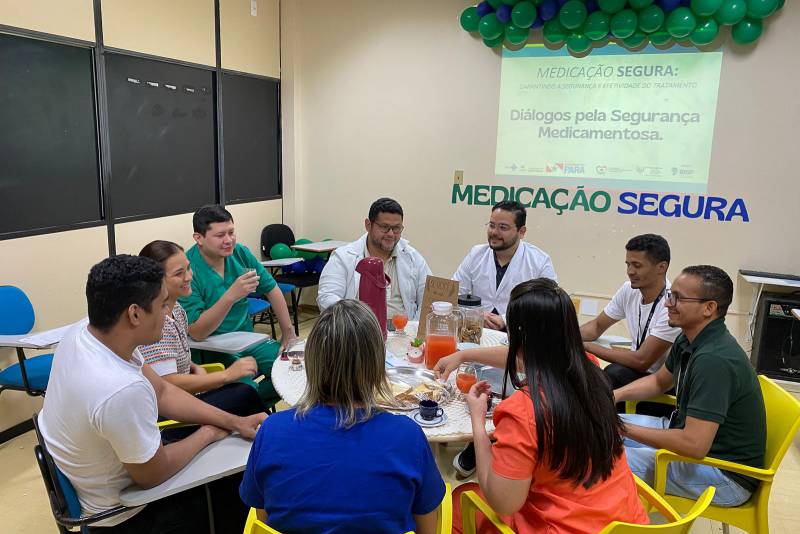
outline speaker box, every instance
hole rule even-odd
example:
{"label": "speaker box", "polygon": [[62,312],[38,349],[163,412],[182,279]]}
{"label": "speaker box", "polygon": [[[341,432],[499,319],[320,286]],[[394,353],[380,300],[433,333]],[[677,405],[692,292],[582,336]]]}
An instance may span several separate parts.
{"label": "speaker box", "polygon": [[792,308],[800,308],[800,295],[791,294],[769,293],[765,292],[761,294],[757,309],[756,323],[751,360],[755,366],[758,373],[773,378],[800,382],[800,320],[794,318],[791,312]]}

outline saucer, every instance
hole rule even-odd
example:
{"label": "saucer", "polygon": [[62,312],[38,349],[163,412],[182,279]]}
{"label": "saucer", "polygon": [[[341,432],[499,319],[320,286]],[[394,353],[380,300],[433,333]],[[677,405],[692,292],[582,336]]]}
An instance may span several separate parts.
{"label": "saucer", "polygon": [[[499,399],[494,399],[494,401],[490,410],[486,413],[486,417],[490,419],[493,418],[493,413],[496,406],[499,401]],[[465,411],[468,415],[470,413],[469,406],[465,401],[464,406]]]}
{"label": "saucer", "polygon": [[409,413],[409,417],[411,417],[416,423],[422,427],[427,428],[431,428],[441,426],[447,422],[448,418],[446,413],[443,413],[442,416],[433,419],[429,421],[425,420],[420,416],[419,409],[415,409]]}

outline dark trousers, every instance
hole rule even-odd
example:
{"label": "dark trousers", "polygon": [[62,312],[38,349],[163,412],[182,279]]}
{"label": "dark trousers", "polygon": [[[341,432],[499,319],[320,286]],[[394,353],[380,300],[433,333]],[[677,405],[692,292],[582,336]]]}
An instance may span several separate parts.
{"label": "dark trousers", "polygon": [[[205,488],[200,486],[151,503],[131,518],[113,527],[90,527],[88,532],[96,534],[201,534],[210,531],[207,499]],[[241,534],[247,517],[248,509],[240,499],[238,489],[242,479],[242,474],[238,473],[208,484],[211,496],[215,530],[217,534]]]}
{"label": "dark trousers", "polygon": [[[248,384],[238,382],[234,382],[204,393],[198,394],[197,398],[222,410],[240,416],[247,416],[264,411],[264,407],[256,390]],[[183,439],[195,431],[199,426],[192,426],[169,429],[162,432],[162,442],[166,444]]]}
{"label": "dark trousers", "polygon": [[[604,372],[609,380],[614,390],[641,378],[650,375],[644,371],[644,373],[616,363],[612,363],[604,368]],[[669,417],[674,408],[671,406],[655,403],[645,402],[640,402],[637,406],[637,414],[648,415],[658,417]],[[617,403],[617,413],[625,413],[625,402]]]}

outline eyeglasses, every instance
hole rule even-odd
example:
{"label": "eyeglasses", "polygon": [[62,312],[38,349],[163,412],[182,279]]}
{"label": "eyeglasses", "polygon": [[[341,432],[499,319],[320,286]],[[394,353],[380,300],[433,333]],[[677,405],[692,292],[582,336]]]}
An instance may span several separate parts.
{"label": "eyeglasses", "polygon": [[712,301],[715,299],[703,298],[696,298],[686,297],[674,294],[671,290],[666,290],[665,301],[668,305],[674,306],[680,301],[684,301],[705,302]]}
{"label": "eyeglasses", "polygon": [[401,234],[404,229],[403,225],[392,226],[376,222],[371,223],[378,228],[381,232],[385,234],[391,232],[395,234]]}
{"label": "eyeglasses", "polygon": [[498,230],[502,232],[506,232],[517,227],[502,223],[500,224],[496,224],[492,222],[488,222],[484,224],[488,229],[493,230]]}

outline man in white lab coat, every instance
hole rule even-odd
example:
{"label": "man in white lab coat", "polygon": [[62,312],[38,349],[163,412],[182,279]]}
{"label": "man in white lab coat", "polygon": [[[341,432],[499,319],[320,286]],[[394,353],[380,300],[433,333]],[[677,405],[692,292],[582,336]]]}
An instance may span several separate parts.
{"label": "man in white lab coat", "polygon": [[397,314],[404,314],[410,319],[418,318],[427,277],[431,272],[423,256],[404,239],[400,237],[403,230],[403,210],[399,203],[389,198],[380,198],[371,205],[365,224],[366,233],[357,240],[334,251],[322,272],[320,277],[317,302],[321,311],[343,299],[357,299],[360,279],[360,274],[355,271],[357,263],[365,257],[377,257],[384,261],[384,271],[392,281],[387,289],[387,317],[392,317]]}
{"label": "man in white lab coat", "polygon": [[502,316],[505,315],[511,290],[520,283],[532,279],[543,277],[558,281],[550,256],[534,245],[522,241],[526,232],[526,209],[521,203],[514,201],[501,201],[492,208],[490,220],[486,225],[488,243],[474,246],[464,259],[453,276],[460,284],[460,294],[469,293],[480,297],[485,310],[485,325],[490,328],[502,330],[506,327]]}

